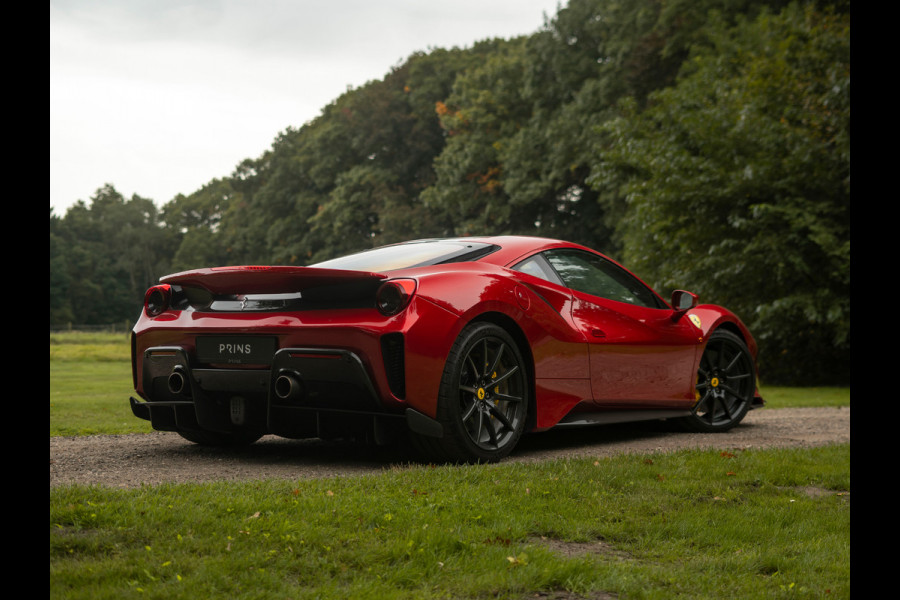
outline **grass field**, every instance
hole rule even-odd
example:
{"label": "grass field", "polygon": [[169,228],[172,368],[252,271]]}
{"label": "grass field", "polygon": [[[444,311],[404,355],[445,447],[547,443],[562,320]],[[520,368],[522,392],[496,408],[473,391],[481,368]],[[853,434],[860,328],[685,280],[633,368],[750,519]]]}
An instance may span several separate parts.
{"label": "grass field", "polygon": [[144,433],[153,431],[148,422],[136,418],[132,415],[128,401],[129,396],[134,394],[131,373],[129,337],[124,334],[68,332],[50,335],[50,435],[71,435]]}
{"label": "grass field", "polygon": [[[147,486],[134,490],[71,486],[50,489],[50,598],[560,598],[667,598],[850,598],[850,446],[806,450],[698,451],[486,466],[397,466],[375,475],[310,480]],[[51,336],[50,435],[149,431],[149,425],[130,414],[131,379],[127,338],[121,335],[67,336]],[[810,389],[762,387],[769,407],[849,405],[849,388]]]}

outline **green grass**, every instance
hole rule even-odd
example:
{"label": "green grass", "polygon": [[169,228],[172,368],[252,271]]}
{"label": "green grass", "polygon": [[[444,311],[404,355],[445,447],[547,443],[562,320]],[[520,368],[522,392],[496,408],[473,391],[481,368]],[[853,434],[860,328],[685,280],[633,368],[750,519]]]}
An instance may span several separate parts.
{"label": "green grass", "polygon": [[823,407],[850,406],[850,387],[794,387],[760,386],[760,393],[766,401],[767,408],[776,408]]}
{"label": "green grass", "polygon": [[148,486],[135,490],[77,487],[50,489],[50,598],[529,598],[563,589],[588,598],[601,591],[627,598],[849,598],[850,573],[849,445],[811,450],[699,451],[520,464],[394,468],[378,475],[311,480]]}
{"label": "green grass", "polygon": [[50,335],[50,435],[74,435],[144,433],[152,431],[149,423],[132,416],[128,400],[129,396],[134,394],[131,372],[129,339],[125,334],[65,332]]}
{"label": "green grass", "polygon": [[126,363],[126,369],[130,374],[130,338],[125,334],[76,332],[51,333],[49,347],[51,367],[54,363]]}
{"label": "green grass", "polygon": [[[307,480],[147,486],[132,490],[77,486],[50,488],[50,598],[67,598],[522,598],[568,593],[587,598],[607,592],[622,598],[849,598],[850,446],[796,450],[695,451],[521,464],[393,467],[378,475]],[[148,423],[132,416],[126,399],[132,393],[128,340],[123,334],[72,334],[50,335],[50,435],[151,431]],[[849,406],[850,388],[762,388],[770,409],[797,406]]]}

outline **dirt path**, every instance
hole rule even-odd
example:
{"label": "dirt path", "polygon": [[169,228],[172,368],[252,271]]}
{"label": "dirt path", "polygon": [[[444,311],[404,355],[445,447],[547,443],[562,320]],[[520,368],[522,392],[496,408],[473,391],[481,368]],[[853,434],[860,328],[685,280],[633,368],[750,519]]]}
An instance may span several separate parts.
{"label": "dirt path", "polygon": [[[199,482],[274,478],[297,479],[378,472],[397,464],[408,462],[408,458],[396,450],[310,440],[298,441],[269,436],[246,448],[227,450],[201,447],[186,441],[173,432],[148,434],[50,438],[50,485],[91,484],[125,488],[168,482]],[[691,434],[668,430],[655,423],[611,425],[581,429],[558,430],[524,437],[508,461],[532,461],[575,456],[603,456],[707,447],[729,449],[744,448],[808,447],[850,442],[850,408],[803,408],[799,409],[764,409],[751,411],[740,426],[725,434]]]}

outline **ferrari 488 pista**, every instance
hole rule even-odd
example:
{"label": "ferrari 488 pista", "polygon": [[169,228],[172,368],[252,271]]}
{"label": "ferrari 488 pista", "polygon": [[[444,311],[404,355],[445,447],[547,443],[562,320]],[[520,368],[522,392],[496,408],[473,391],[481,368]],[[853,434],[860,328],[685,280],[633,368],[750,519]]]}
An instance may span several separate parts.
{"label": "ferrari 488 pista", "polygon": [[144,307],[131,336],[134,387],[138,398],[131,398],[132,412],[159,430],[174,431],[193,443],[223,445],[251,443],[266,433],[293,438],[363,437],[379,443],[401,437],[434,461],[495,461],[510,453],[523,433],[559,427],[654,419],[673,419],[694,430],[716,432],[738,425],[750,408],[763,404],[756,387],[756,343],[739,318],[719,305],[698,305],[695,294],[677,289],[668,302],[618,263],[584,246],[556,240],[509,236],[422,240],[381,247],[310,266],[236,266],[199,269],[166,276],[146,293]]}

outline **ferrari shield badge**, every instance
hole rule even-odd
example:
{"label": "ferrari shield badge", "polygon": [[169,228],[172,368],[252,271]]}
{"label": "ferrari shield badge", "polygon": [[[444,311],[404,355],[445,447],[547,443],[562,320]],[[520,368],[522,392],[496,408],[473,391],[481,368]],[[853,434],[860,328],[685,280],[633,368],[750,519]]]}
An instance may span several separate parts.
{"label": "ferrari shield badge", "polygon": [[701,325],[701,321],[699,317],[695,314],[689,314],[688,316],[690,320],[698,329],[702,329]]}

